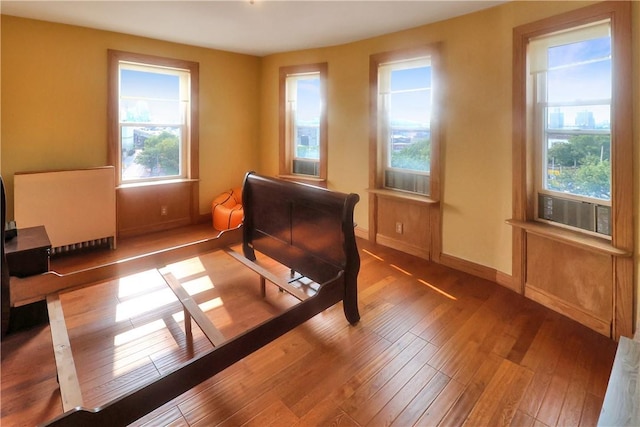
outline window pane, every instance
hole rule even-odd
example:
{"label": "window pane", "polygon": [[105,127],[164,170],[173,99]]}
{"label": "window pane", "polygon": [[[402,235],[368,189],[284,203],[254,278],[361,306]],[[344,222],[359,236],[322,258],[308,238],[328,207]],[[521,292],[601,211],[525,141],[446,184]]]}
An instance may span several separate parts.
{"label": "window pane", "polygon": [[121,126],[121,151],[122,177],[123,181],[129,181],[149,178],[176,177],[181,175],[180,167],[181,163],[180,155],[181,139],[181,127],[145,127]]}
{"label": "window pane", "polygon": [[319,160],[320,122],[321,107],[320,80],[319,76],[311,78],[301,78],[297,79],[296,91],[295,136],[295,149],[294,156],[295,158]]}
{"label": "window pane", "polygon": [[393,70],[391,74],[391,91],[393,92],[407,90],[412,90],[421,88],[425,89],[430,87],[431,79],[431,67],[427,66],[419,67]]}
{"label": "window pane", "polygon": [[548,48],[548,60],[549,64],[548,79],[548,96],[547,100],[549,103],[582,101],[589,100],[607,100],[611,98],[611,52],[610,37],[594,39]]}
{"label": "window pane", "polygon": [[430,168],[430,129],[431,107],[431,67],[417,67],[391,71],[391,91],[389,95],[389,104],[387,113],[390,131],[388,143],[388,151],[389,167],[423,172],[428,172]]}
{"label": "window pane", "polygon": [[183,120],[180,98],[180,77],[176,75],[121,69],[120,80],[120,122],[167,124],[181,124]]}
{"label": "window pane", "polygon": [[546,119],[544,137],[543,166],[546,170],[543,180],[544,189],[582,197],[599,199],[607,201],[611,199],[611,164],[610,160],[611,144],[610,131],[611,115],[610,102],[612,89],[611,48],[611,37],[601,37],[550,47],[546,50],[548,62],[546,104],[544,115]]}
{"label": "window pane", "polygon": [[587,130],[610,131],[610,104],[603,105],[565,106],[560,106],[547,108],[547,128],[555,130]]}
{"label": "window pane", "polygon": [[125,69],[121,69],[121,74],[120,89],[122,97],[143,98],[152,99],[179,100],[179,76],[174,74],[167,74],[156,72],[148,72]]}
{"label": "window pane", "polygon": [[183,108],[181,108],[181,103],[177,101],[145,100],[141,99],[121,99],[120,106],[120,115],[122,123],[144,123],[167,124],[181,124],[183,120],[182,115]]}
{"label": "window pane", "polygon": [[547,171],[545,189],[570,194],[605,200],[611,200],[611,190],[610,135],[596,135],[592,134],[572,135],[549,133],[547,137],[546,167]]}

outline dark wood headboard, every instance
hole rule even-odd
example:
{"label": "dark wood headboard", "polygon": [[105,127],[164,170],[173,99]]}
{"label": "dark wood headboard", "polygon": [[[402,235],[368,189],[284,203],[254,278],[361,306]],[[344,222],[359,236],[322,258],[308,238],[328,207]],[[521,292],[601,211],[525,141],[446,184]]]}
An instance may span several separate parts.
{"label": "dark wood headboard", "polygon": [[357,193],[346,194],[308,185],[262,176],[251,172],[246,174],[243,186],[243,203],[245,215],[243,227],[243,252],[248,259],[255,260],[254,249],[272,258],[320,284],[333,280],[340,274],[344,275],[345,297],[345,314],[350,323],[356,323],[359,319],[356,300],[357,286],[357,276],[361,265],[355,239],[353,214],[354,208],[359,199]]}

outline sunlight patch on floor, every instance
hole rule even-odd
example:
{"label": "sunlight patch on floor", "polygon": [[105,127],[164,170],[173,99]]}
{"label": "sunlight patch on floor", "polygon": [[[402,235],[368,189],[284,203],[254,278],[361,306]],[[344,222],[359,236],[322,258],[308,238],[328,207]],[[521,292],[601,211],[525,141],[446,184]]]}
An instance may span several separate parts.
{"label": "sunlight patch on floor", "polygon": [[365,249],[362,249],[362,253],[363,252],[380,261],[383,261],[384,263],[384,259],[380,257]]}
{"label": "sunlight patch on floor", "polygon": [[409,272],[393,264],[390,264],[391,267],[406,275],[411,276],[413,276],[412,273]]}
{"label": "sunlight patch on floor", "polygon": [[206,312],[223,306],[224,304],[221,298],[217,297],[213,299],[199,304],[200,309],[204,312]]}
{"label": "sunlight patch on floor", "polygon": [[143,296],[149,292],[161,288],[166,287],[166,285],[156,269],[151,269],[142,272],[119,278],[118,281],[118,299],[125,299],[136,295]]}
{"label": "sunlight patch on floor", "polygon": [[171,290],[167,286],[163,289],[148,293],[135,298],[130,299],[120,303],[116,307],[116,321],[119,322],[156,310],[173,302],[177,301],[177,298]]}
{"label": "sunlight patch on floor", "polygon": [[450,294],[436,287],[421,279],[417,279],[419,280],[417,281],[424,285],[425,285],[435,291],[448,298],[453,300],[457,300],[457,298]]}
{"label": "sunlight patch on floor", "polygon": [[183,282],[181,282],[182,287],[192,296],[196,295],[203,292],[213,289],[215,287],[209,276],[203,276],[198,278]]}
{"label": "sunlight patch on floor", "polygon": [[144,337],[152,333],[162,329],[166,327],[165,322],[161,319],[136,327],[133,329],[119,334],[114,337],[114,346],[120,346]]}
{"label": "sunlight patch on floor", "polygon": [[187,277],[202,274],[207,272],[199,257],[194,257],[182,261],[167,265],[166,269],[170,271],[178,280],[183,279]]}

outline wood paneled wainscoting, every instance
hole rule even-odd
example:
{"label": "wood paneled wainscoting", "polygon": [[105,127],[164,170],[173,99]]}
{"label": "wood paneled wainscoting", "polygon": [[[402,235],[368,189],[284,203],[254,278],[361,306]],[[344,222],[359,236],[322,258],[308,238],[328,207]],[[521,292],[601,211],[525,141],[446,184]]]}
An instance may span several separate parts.
{"label": "wood paneled wainscoting", "polygon": [[[361,268],[358,280],[361,321],[350,327],[339,304],[331,308],[134,423],[139,426],[239,426],[383,426],[535,426],[596,426],[616,348],[616,342],[535,302],[494,283],[359,238]],[[191,340],[185,334],[181,305],[153,271],[126,275],[60,294],[83,398],[88,405],[100,404],[147,382],[206,350],[211,344],[194,324]],[[235,334],[291,304],[291,297],[267,285],[267,299],[254,298],[260,292],[258,276],[221,252],[193,255],[170,262],[168,267],[190,281],[192,297],[225,333]],[[63,412],[48,324],[8,336],[2,343],[0,425],[37,425]],[[157,251],[157,241],[180,237],[173,231],[151,239],[152,246],[146,249],[142,238],[122,239],[114,253]],[[88,268],[88,258],[95,256],[98,264],[104,262],[101,251],[76,258],[78,268]],[[68,259],[60,258],[53,267],[64,271],[73,268]]]}
{"label": "wood paneled wainscoting", "polygon": [[370,223],[369,240],[428,260],[435,259],[439,256],[440,249],[440,206],[438,202],[425,196],[380,189],[370,189]]}
{"label": "wood paneled wainscoting", "polygon": [[116,190],[117,204],[118,237],[129,237],[194,224],[198,222],[198,180],[177,180],[173,182],[168,182],[131,185],[121,185]]}
{"label": "wood paneled wainscoting", "polygon": [[616,276],[614,267],[617,263],[619,268],[624,262],[631,262],[631,254],[614,248],[601,239],[585,236],[577,242],[571,233],[563,234],[542,224],[532,223],[524,223],[511,220],[510,223],[524,234],[526,253],[524,268],[524,295],[549,307],[607,336],[616,337],[615,331],[627,330],[630,326],[631,313],[624,302],[630,300],[628,295],[622,294],[619,284],[622,279]]}

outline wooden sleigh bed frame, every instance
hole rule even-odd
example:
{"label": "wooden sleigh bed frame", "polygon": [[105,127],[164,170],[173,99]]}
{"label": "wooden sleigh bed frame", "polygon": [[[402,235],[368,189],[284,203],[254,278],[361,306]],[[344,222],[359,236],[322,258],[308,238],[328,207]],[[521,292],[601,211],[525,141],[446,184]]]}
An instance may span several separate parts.
{"label": "wooden sleigh bed frame", "polygon": [[[360,264],[354,233],[353,210],[360,197],[356,194],[345,194],[306,185],[262,176],[251,172],[246,174],[243,185],[243,203],[245,215],[243,230],[242,254],[229,249],[225,251],[260,275],[263,294],[266,279],[301,301],[278,315],[230,339],[225,339],[174,278],[169,274],[163,276],[183,305],[185,312],[185,329],[190,330],[190,317],[194,319],[215,347],[151,383],[124,395],[98,408],[75,407],[45,424],[49,426],[125,426],[135,421],[216,374],[328,308],[343,300],[344,314],[349,323],[354,324],[360,320],[357,303],[357,280]],[[308,296],[286,281],[280,280],[256,263],[256,251],[269,257],[319,285],[316,294]]]}

